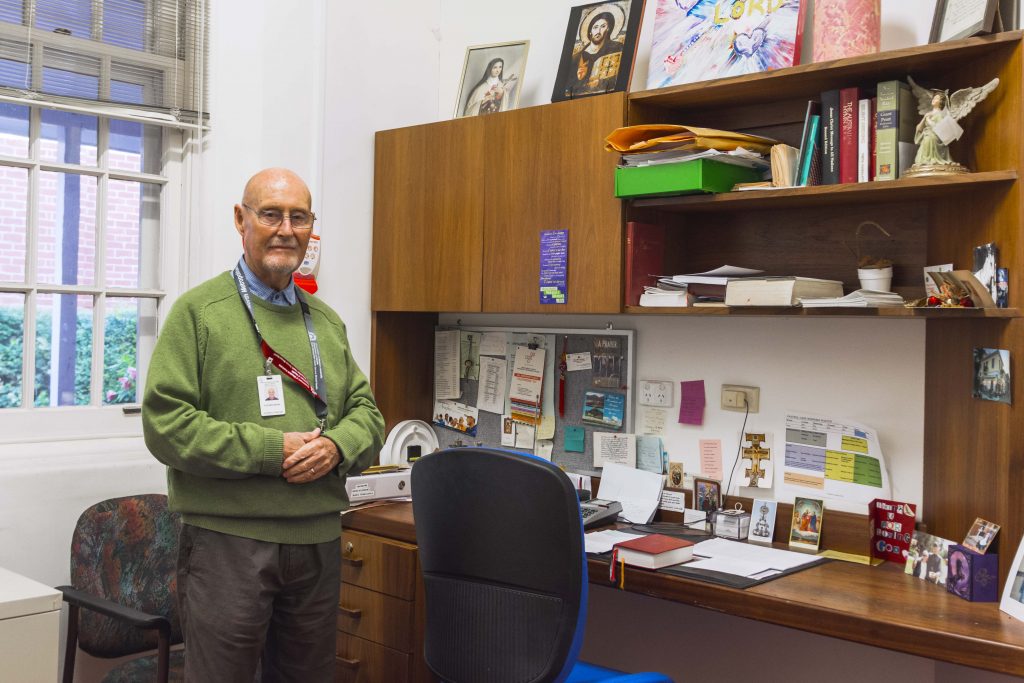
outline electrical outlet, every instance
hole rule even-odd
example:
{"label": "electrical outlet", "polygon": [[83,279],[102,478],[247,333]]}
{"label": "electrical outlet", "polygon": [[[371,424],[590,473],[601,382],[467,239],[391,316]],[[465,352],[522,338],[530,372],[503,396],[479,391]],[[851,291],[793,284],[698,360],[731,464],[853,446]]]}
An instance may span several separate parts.
{"label": "electrical outlet", "polygon": [[673,401],[672,382],[668,381],[645,380],[641,380],[639,384],[639,403],[644,406],[663,407],[672,407]]}
{"label": "electrical outlet", "polygon": [[721,396],[721,408],[724,410],[730,410],[742,412],[749,410],[750,414],[759,412],[759,388],[755,387],[738,385],[722,385]]}

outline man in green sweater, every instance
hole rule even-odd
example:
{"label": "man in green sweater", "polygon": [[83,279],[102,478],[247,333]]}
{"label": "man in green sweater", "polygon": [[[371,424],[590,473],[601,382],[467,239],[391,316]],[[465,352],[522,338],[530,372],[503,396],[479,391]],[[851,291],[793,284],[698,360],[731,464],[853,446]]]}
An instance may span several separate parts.
{"label": "man in green sweater", "polygon": [[346,474],[357,474],[373,462],[383,443],[383,421],[366,379],[353,360],[343,322],[324,302],[299,292],[291,277],[302,261],[315,221],[308,188],[298,176],[284,169],[265,169],[250,179],[233,216],[245,253],[233,271],[218,276],[181,295],[166,318],[149,367],[143,406],[144,435],[150,452],[168,467],[168,500],[184,521],[179,543],[178,598],[186,647],[186,681],[251,682],[262,657],[262,681],[333,681],[335,631],[340,582],[340,511],[349,506],[344,486]]}

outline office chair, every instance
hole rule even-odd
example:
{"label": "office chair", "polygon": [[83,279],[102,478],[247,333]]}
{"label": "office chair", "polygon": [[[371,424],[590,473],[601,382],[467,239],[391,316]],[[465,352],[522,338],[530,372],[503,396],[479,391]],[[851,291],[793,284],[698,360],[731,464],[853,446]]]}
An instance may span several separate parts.
{"label": "office chair", "polygon": [[425,659],[433,674],[450,683],[589,683],[593,681],[672,683],[660,674],[625,674],[577,661],[586,616],[587,580],[581,517],[577,495],[567,476],[553,464],[533,456],[487,448],[452,448],[419,458],[412,470],[413,509],[426,602]]}
{"label": "office chair", "polygon": [[166,495],[150,494],[105,500],[85,510],[76,524],[71,545],[71,586],[58,586],[69,606],[69,614],[63,678],[63,683],[72,683],[77,645],[95,657],[114,658],[158,648],[158,654],[134,659],[121,664],[108,673],[102,683],[183,680],[183,651],[170,652],[170,646],[183,641],[176,608],[176,560],[180,516],[168,510]]}

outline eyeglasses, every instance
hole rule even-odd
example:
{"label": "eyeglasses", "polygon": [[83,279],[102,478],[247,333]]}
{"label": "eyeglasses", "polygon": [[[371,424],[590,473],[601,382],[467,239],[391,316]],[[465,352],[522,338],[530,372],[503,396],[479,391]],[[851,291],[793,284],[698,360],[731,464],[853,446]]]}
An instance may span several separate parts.
{"label": "eyeglasses", "polygon": [[286,215],[281,211],[277,209],[263,209],[258,211],[243,203],[242,206],[255,214],[259,223],[267,227],[276,228],[280,227],[287,218],[292,228],[298,230],[303,230],[310,229],[313,225],[316,219],[316,215],[310,212],[298,211],[293,211]]}

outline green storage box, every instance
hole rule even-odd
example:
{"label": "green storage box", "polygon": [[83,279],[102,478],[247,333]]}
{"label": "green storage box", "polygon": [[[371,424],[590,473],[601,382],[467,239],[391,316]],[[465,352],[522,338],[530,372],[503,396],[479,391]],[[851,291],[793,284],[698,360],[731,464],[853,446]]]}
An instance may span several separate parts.
{"label": "green storage box", "polygon": [[664,196],[699,193],[715,193],[731,191],[735,184],[743,182],[756,182],[762,180],[763,172],[757,169],[705,159],[699,159],[685,162],[637,167],[616,167],[615,180],[615,195],[620,198],[650,196]]}

